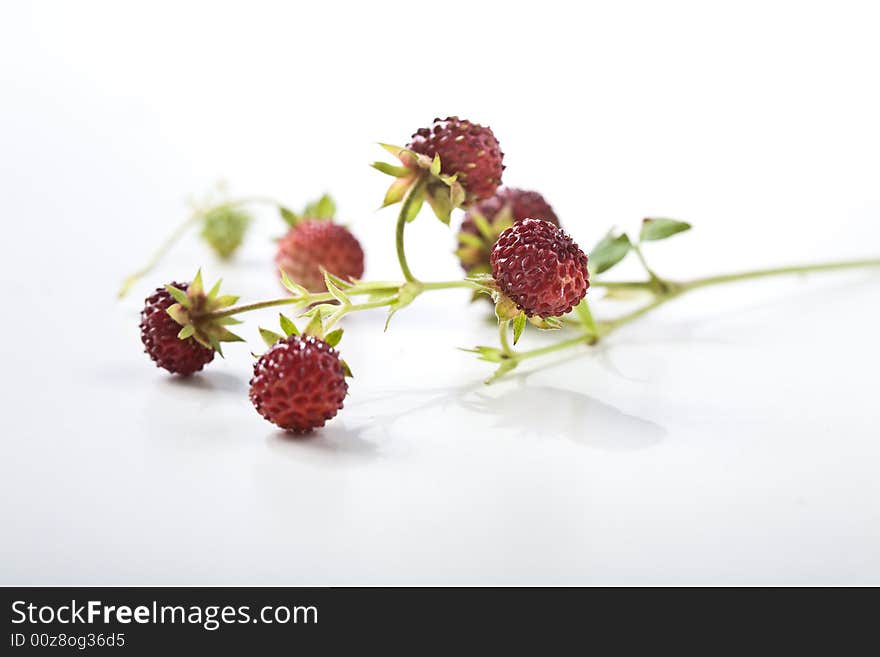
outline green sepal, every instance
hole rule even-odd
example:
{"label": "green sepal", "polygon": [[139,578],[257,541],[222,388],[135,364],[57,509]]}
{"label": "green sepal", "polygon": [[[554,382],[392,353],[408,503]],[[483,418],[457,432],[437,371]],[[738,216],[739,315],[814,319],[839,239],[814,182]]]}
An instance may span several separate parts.
{"label": "green sepal", "polygon": [[522,335],[525,328],[527,318],[526,317],[525,313],[521,312],[513,319],[513,344],[516,345]]}
{"label": "green sepal", "polygon": [[556,317],[543,317],[533,316],[528,318],[529,323],[538,328],[544,330],[556,330],[561,329],[563,325],[562,320]]}
{"label": "green sepal", "polygon": [[216,281],[216,283],[212,287],[210,291],[208,292],[207,297],[210,300],[214,300],[217,298],[223,279],[221,278]]}
{"label": "green sepal", "polygon": [[336,347],[342,339],[343,334],[344,330],[340,328],[332,331],[325,336],[324,340],[328,345],[332,347]]}
{"label": "green sepal", "polygon": [[435,215],[441,222],[447,225],[450,223],[452,210],[456,207],[453,203],[450,189],[442,185],[433,185],[427,192],[427,200]]}
{"label": "green sepal", "polygon": [[592,274],[600,274],[610,269],[623,260],[632,248],[631,241],[626,233],[617,234],[612,229],[603,239],[598,242],[589,254],[589,269]]}
{"label": "green sepal", "polygon": [[210,337],[209,342],[210,348],[214,350],[221,358],[225,358],[223,353],[222,348],[220,341],[213,337]]}
{"label": "green sepal", "polygon": [[296,282],[292,281],[285,270],[279,268],[281,282],[284,287],[295,296],[298,297],[308,296],[309,294],[308,290],[304,287]]}
{"label": "green sepal", "polygon": [[489,222],[481,212],[475,210],[471,212],[471,217],[479,232],[487,242],[494,244],[498,236],[493,229]]}
{"label": "green sepal", "polygon": [[227,317],[223,317],[213,320],[213,323],[221,326],[225,326],[242,324],[244,322],[232,316]]}
{"label": "green sepal", "polygon": [[442,167],[440,158],[439,153],[435,153],[434,157],[431,163],[429,170],[431,174],[435,176],[439,176],[441,172]]}
{"label": "green sepal", "polygon": [[517,307],[516,303],[504,294],[497,293],[494,295],[495,301],[495,312],[499,322],[515,320],[522,314],[522,310]]}
{"label": "green sepal", "polygon": [[410,193],[414,196],[408,206],[405,221],[408,223],[412,222],[418,215],[425,199],[425,191],[423,187],[416,188],[411,188]]}
{"label": "green sepal", "polygon": [[240,297],[236,295],[223,295],[215,298],[211,304],[213,309],[220,309],[232,306],[238,301]]}
{"label": "green sepal", "polygon": [[281,217],[289,226],[293,227],[298,223],[300,219],[298,215],[288,208],[282,205],[278,206],[279,213]]}
{"label": "green sepal", "polygon": [[395,180],[389,187],[386,193],[381,207],[386,207],[401,202],[409,189],[415,181],[415,176],[402,177]]}
{"label": "green sepal", "polygon": [[476,248],[481,249],[483,248],[483,243],[480,238],[470,233],[465,232],[461,231],[457,236],[459,243]]}
{"label": "green sepal", "polygon": [[318,311],[313,313],[309,322],[303,331],[302,334],[306,336],[312,336],[319,339],[324,339],[322,312],[319,310],[320,306],[315,308]]}
{"label": "green sepal", "polygon": [[517,367],[520,361],[513,359],[503,361],[488,379],[483,382],[488,385],[492,383],[512,370]]}
{"label": "green sepal", "polygon": [[195,332],[195,327],[191,324],[182,327],[179,332],[177,336],[179,339],[184,340],[192,336]]}
{"label": "green sepal", "polygon": [[396,312],[412,303],[415,298],[422,292],[423,288],[420,283],[414,281],[410,281],[405,283],[399,288],[396,301],[390,305],[386,319],[384,329],[386,332],[393,316]]}
{"label": "green sepal", "polygon": [[303,217],[311,219],[320,219],[324,220],[334,218],[336,211],[336,206],[332,197],[328,194],[324,194],[318,200],[308,203],[303,212]]}
{"label": "green sepal", "polygon": [[324,282],[328,292],[336,301],[343,305],[347,305],[351,302],[348,297],[333,281],[326,270],[323,270],[324,278]]}
{"label": "green sepal", "polygon": [[295,324],[292,320],[282,313],[279,313],[280,327],[287,337],[289,337],[292,335],[299,336],[300,334]]}
{"label": "green sepal", "polygon": [[174,321],[183,326],[189,325],[189,316],[182,304],[178,303],[167,308],[166,313],[174,319]]}
{"label": "green sepal", "polygon": [[270,348],[280,341],[285,337],[273,331],[260,327],[259,332],[262,338],[266,344]]}
{"label": "green sepal", "polygon": [[198,269],[197,273],[188,287],[187,291],[187,295],[191,297],[196,297],[204,294],[204,289],[201,269]]}
{"label": "green sepal", "polygon": [[345,377],[349,378],[353,378],[353,374],[349,366],[345,360],[339,358],[339,361],[342,367]]}
{"label": "green sepal", "polygon": [[642,223],[640,234],[640,241],[655,241],[665,239],[674,235],[691,229],[692,225],[686,222],[665,218],[645,218]]}
{"label": "green sepal", "polygon": [[397,178],[407,177],[411,172],[408,168],[401,166],[379,161],[371,163],[372,167],[385,174]]}
{"label": "green sepal", "polygon": [[171,285],[165,285],[165,288],[179,304],[185,308],[191,308],[191,303],[190,299],[184,291]]}
{"label": "green sepal", "polygon": [[462,351],[477,354],[479,359],[488,362],[499,363],[507,359],[506,355],[500,348],[485,346],[478,346],[472,349],[464,348],[458,348]]}

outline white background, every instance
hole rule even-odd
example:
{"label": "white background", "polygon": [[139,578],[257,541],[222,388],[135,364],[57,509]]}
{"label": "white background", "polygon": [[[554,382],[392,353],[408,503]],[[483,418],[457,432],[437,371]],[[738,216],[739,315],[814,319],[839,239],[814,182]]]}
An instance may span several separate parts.
{"label": "white background", "polygon": [[[199,264],[247,301],[279,295],[270,260],[281,221],[265,212],[235,264],[219,264],[191,234],[128,300],[114,300],[116,286],[185,215],[187,196],[204,194],[219,177],[229,181],[231,193],[276,195],[295,207],[328,189],[368,252],[368,278],[399,277],[393,255],[393,211],[375,212],[388,180],[365,165],[382,154],[375,141],[402,142],[437,115],[457,114],[493,126],[506,154],[506,183],[542,190],[580,245],[589,248],[612,224],[633,230],[643,216],[671,216],[694,222],[694,232],[647,248],[656,269],[674,278],[791,262],[880,256],[880,20],[874,3],[556,3],[536,3],[64,3],[5,3],[0,13],[0,210],[2,214],[0,385],[0,582],[5,584],[718,583],[880,583],[880,435],[877,397],[879,273],[869,271],[718,287],[680,300],[617,335],[592,353],[570,352],[530,364],[504,383],[484,388],[485,366],[454,347],[494,342],[494,329],[458,291],[425,295],[381,333],[382,313],[352,317],[341,349],[356,373],[344,411],[311,440],[292,440],[259,418],[246,398],[251,356],[243,344],[188,383],[165,376],[141,352],[136,321],[141,298],[162,282],[191,276]],[[425,280],[458,277],[451,232],[426,214],[408,232],[413,269]],[[260,350],[256,324],[275,322],[272,312],[250,318],[243,334]],[[620,312],[595,294],[598,314]],[[616,276],[637,276],[637,264],[627,261]],[[527,347],[548,338],[529,334]]]}

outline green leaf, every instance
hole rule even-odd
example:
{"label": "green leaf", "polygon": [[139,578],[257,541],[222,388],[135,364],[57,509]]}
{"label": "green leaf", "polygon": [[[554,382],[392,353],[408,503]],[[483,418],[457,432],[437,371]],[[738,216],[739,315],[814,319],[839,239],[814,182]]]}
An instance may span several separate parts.
{"label": "green leaf", "polygon": [[286,336],[297,335],[298,337],[299,332],[293,321],[282,313],[280,313],[280,324],[281,328]]}
{"label": "green leaf", "polygon": [[269,348],[273,346],[280,341],[284,339],[284,337],[270,330],[262,328],[258,328],[261,336]]}
{"label": "green leaf", "polygon": [[340,363],[343,369],[345,376],[349,378],[353,378],[353,375],[351,370],[349,366],[345,360],[340,359]]}
{"label": "green leaf", "polygon": [[665,239],[671,236],[691,229],[693,227],[689,223],[667,218],[647,218],[643,220],[640,236],[640,241],[655,241]]}
{"label": "green leaf", "polygon": [[343,335],[343,329],[340,328],[330,332],[325,336],[324,340],[329,346],[333,347],[337,346],[341,340]]}
{"label": "green leaf", "polygon": [[513,342],[515,346],[520,338],[524,330],[527,320],[526,315],[522,312],[520,312],[513,321]]}
{"label": "green leaf", "polygon": [[592,274],[600,274],[610,269],[623,260],[632,248],[631,242],[627,234],[616,235],[613,229],[593,248],[589,255],[589,268]]}
{"label": "green leaf", "polygon": [[299,219],[296,213],[284,206],[279,205],[278,208],[281,218],[290,226],[294,226],[298,223]]}
{"label": "green leaf", "polygon": [[403,166],[390,164],[385,162],[377,161],[370,164],[373,168],[387,175],[399,178],[408,176],[411,172],[411,170]]}
{"label": "green leaf", "polygon": [[195,332],[195,326],[191,324],[188,324],[181,329],[178,334],[177,337],[182,340],[186,339],[192,336]]}
{"label": "green leaf", "polygon": [[165,288],[179,304],[185,308],[189,308],[191,305],[190,299],[184,291],[171,285],[165,285]]}

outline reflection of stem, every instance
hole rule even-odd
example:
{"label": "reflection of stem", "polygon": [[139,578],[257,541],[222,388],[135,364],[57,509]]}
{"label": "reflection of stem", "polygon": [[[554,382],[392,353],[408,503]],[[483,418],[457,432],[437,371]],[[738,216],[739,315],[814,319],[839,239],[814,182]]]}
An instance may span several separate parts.
{"label": "reflection of stem", "polygon": [[404,245],[404,232],[407,221],[412,205],[418,201],[421,196],[427,181],[427,177],[422,177],[415,181],[407,191],[402,203],[396,226],[396,245],[397,255],[402,273],[407,282],[413,282],[416,280],[409,267],[406,257]]}

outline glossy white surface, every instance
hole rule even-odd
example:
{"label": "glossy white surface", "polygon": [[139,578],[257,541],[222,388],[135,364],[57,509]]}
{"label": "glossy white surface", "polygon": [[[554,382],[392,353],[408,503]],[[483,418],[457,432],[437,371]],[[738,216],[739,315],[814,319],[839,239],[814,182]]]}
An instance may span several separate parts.
{"label": "glossy white surface", "polygon": [[[506,153],[508,184],[543,189],[576,239],[587,248],[614,222],[632,230],[643,215],[675,216],[696,223],[693,233],[647,248],[658,270],[679,277],[783,263],[880,255],[880,103],[872,64],[880,58],[871,5],[836,5],[833,14],[765,2],[722,17],[696,5],[591,10],[579,21],[554,4],[505,11],[509,42],[530,45],[498,52],[503,39],[448,36],[439,54],[468,52],[497,77],[488,90],[477,76],[463,74],[446,90],[424,80],[424,62],[401,60],[405,39],[380,37],[425,32],[437,12],[407,4],[399,15],[354,6],[344,21],[317,7],[288,15],[273,7],[76,6],[4,7],[0,21],[0,180],[3,214],[0,458],[0,584],[723,583],[880,583],[880,437],[877,386],[880,271],[741,284],[694,293],[630,327],[590,353],[573,352],[530,363],[498,386],[482,386],[487,367],[454,347],[493,343],[495,330],[461,292],[428,293],[396,317],[385,335],[381,313],[350,318],[342,348],[356,375],[345,410],[314,438],[293,441],[255,415],[246,397],[251,356],[241,344],[192,381],[173,380],[152,366],[141,352],[136,323],[140,299],[159,282],[189,276],[199,264],[246,300],[275,296],[269,238],[283,228],[271,213],[262,213],[239,259],[218,264],[191,235],[131,297],[118,304],[112,296],[119,280],[182,218],[184,196],[205,190],[219,174],[231,180],[233,192],[274,194],[297,206],[328,188],[368,250],[368,278],[394,278],[393,211],[374,212],[387,181],[364,164],[383,155],[373,141],[401,142],[435,114],[455,113],[492,124]],[[425,214],[408,232],[414,270],[427,280],[457,277],[450,232]],[[256,325],[275,322],[270,311],[251,317],[243,333],[259,349]],[[500,21],[487,9],[467,9],[481,25]],[[620,312],[612,302],[596,301],[598,315]],[[636,263],[627,261],[619,276],[637,276]],[[528,334],[532,346],[556,337]]]}

